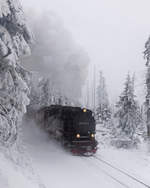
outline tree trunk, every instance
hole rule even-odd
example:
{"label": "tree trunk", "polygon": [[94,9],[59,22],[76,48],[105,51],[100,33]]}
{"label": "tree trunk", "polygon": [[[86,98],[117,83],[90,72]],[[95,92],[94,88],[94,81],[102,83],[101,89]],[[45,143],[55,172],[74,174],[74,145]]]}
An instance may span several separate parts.
{"label": "tree trunk", "polygon": [[147,114],[147,135],[149,139],[150,137],[150,109],[148,109]]}
{"label": "tree trunk", "polygon": [[150,137],[150,108],[148,108],[147,111],[147,123],[146,121],[147,125],[147,135],[149,139]]}

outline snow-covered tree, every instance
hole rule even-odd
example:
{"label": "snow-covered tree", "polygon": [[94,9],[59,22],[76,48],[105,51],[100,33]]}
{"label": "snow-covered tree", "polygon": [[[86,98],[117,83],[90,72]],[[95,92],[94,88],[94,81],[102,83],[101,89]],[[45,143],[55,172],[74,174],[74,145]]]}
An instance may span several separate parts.
{"label": "snow-covered tree", "polygon": [[146,113],[147,119],[146,117],[147,121],[146,120],[147,124],[147,134],[150,139],[150,36],[147,42],[146,41],[145,47],[144,56],[146,60],[147,71],[146,78],[146,83],[147,91],[145,105],[146,103]]}
{"label": "snow-covered tree", "polygon": [[23,56],[29,54],[30,52],[29,44],[31,40],[31,34],[26,24],[26,20],[25,20],[23,11],[18,0],[1,0],[0,3],[0,142],[8,146],[16,141],[18,134],[18,127],[21,120],[22,116],[26,111],[26,107],[29,103],[28,95],[29,91],[27,84],[28,78],[29,78],[29,74],[24,68],[20,66],[19,58]]}
{"label": "snow-covered tree", "polygon": [[116,105],[117,111],[115,115],[116,118],[118,118],[118,129],[120,130],[119,134],[122,135],[126,136],[131,139],[133,139],[133,137],[138,126],[141,122],[141,118],[139,105],[135,99],[134,88],[134,79],[131,79],[130,75],[128,73],[127,78],[125,83],[125,87],[123,92],[120,97],[120,99]]}
{"label": "snow-covered tree", "polygon": [[111,117],[111,112],[109,103],[108,96],[107,92],[106,87],[105,79],[102,72],[100,70],[99,75],[99,82],[97,90],[97,101],[98,105],[97,106],[97,110],[96,108],[98,118],[101,122],[106,121],[108,121]]}

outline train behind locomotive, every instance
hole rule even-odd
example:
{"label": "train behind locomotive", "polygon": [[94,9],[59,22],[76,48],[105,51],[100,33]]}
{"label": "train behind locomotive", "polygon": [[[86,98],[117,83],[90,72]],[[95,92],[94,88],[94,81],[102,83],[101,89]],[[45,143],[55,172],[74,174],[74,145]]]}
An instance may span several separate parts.
{"label": "train behind locomotive", "polygon": [[42,109],[38,111],[36,117],[44,129],[52,135],[57,139],[61,141],[65,147],[70,149],[72,153],[77,154],[93,154],[96,152],[97,148],[97,142],[95,138],[96,131],[96,125],[94,117],[92,111],[84,108],[57,105],[53,105],[51,106],[42,108]]}

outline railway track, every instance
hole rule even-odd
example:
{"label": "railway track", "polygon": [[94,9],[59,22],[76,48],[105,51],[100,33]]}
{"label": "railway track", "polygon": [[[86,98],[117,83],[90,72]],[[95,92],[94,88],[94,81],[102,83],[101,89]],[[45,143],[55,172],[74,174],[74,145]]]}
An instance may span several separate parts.
{"label": "railway track", "polygon": [[109,162],[106,161],[106,160],[99,158],[96,156],[94,156],[95,159],[105,164],[110,167],[123,174],[127,176],[133,180],[144,186],[148,188],[150,188],[150,185],[147,184],[135,177],[131,175],[123,170],[119,168],[114,166],[114,165]]}
{"label": "railway track", "polygon": [[[111,163],[105,160],[100,158],[101,157],[94,156],[89,159],[89,160],[100,168],[100,170],[108,176],[119,184],[122,186],[120,187],[133,188],[150,188],[150,185],[149,185],[136,177],[135,177],[127,172],[117,167]],[[94,163],[97,162],[96,164]]]}

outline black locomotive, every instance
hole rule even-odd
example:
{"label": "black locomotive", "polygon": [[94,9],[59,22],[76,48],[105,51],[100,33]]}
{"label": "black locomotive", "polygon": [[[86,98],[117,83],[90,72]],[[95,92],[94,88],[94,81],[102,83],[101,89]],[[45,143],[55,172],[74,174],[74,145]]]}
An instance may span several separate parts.
{"label": "black locomotive", "polygon": [[96,125],[94,117],[92,111],[84,108],[57,105],[53,105],[51,106],[42,108],[37,114],[37,118],[36,119],[40,120],[40,125],[42,122],[42,127],[43,125],[44,129],[61,141],[65,147],[70,149],[72,153],[77,154],[92,154],[96,152],[97,148],[97,142],[95,138],[95,136],[96,130],[95,132]]}

